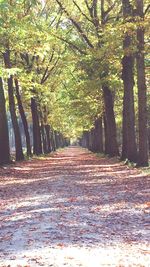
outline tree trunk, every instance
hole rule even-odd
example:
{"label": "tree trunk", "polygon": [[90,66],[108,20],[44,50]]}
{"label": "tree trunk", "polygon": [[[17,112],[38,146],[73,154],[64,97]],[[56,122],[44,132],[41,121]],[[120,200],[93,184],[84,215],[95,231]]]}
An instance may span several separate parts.
{"label": "tree trunk", "polygon": [[[147,121],[147,94],[145,77],[145,73],[144,52],[144,30],[141,26],[137,31],[137,41],[138,41],[136,58],[137,66],[137,75],[138,95],[138,112],[139,132],[139,146],[138,161],[138,165],[141,166],[148,166],[148,142]],[[137,13],[136,15],[140,17],[143,21],[144,17],[143,10],[143,0],[136,0],[136,8]]]}
{"label": "tree trunk", "polygon": [[114,112],[113,105],[113,100],[112,93],[108,87],[107,86],[103,86],[102,89],[103,89],[103,93],[105,109],[105,129],[107,129],[107,154],[109,154],[109,156],[117,156],[119,155],[119,151],[117,141],[116,125]]}
{"label": "tree trunk", "polygon": [[31,98],[31,110],[32,114],[33,128],[33,153],[37,155],[43,154],[42,153],[42,146],[41,135],[39,122],[39,118],[37,106],[36,101],[34,98]]}
{"label": "tree trunk", "polygon": [[39,114],[40,118],[40,122],[41,128],[40,126],[41,132],[42,143],[43,153],[46,154],[47,152],[47,141],[45,128],[44,123],[43,114],[41,110],[40,110]]}
{"label": "tree trunk", "polygon": [[28,127],[28,123],[26,117],[22,103],[21,96],[20,97],[20,92],[19,88],[18,79],[15,78],[14,80],[15,80],[16,96],[18,104],[19,111],[22,121],[24,129],[25,136],[26,140],[27,154],[29,156],[31,156],[32,152],[31,154],[31,150],[30,137]]}
{"label": "tree trunk", "polygon": [[60,136],[61,140],[61,146],[62,148],[65,147],[65,140],[63,134],[61,132]]}
{"label": "tree trunk", "polygon": [[24,156],[23,154],[21,138],[20,131],[16,114],[15,102],[14,97],[13,79],[12,75],[11,74],[10,78],[8,78],[8,89],[9,101],[9,105],[11,117],[13,127],[14,131],[15,140],[16,154],[16,159],[17,161],[24,160]]}
{"label": "tree trunk", "polygon": [[89,145],[88,149],[91,151],[93,151],[93,129],[91,129],[88,133]]}
{"label": "tree trunk", "polygon": [[[131,38],[127,33],[126,35],[123,44],[124,52],[125,54],[122,61],[122,76],[124,87],[123,108],[123,136],[122,155],[122,159],[128,159],[133,162],[137,162],[137,149],[136,144],[135,125],[135,121],[134,100],[134,93],[133,89],[134,85],[134,75],[133,71],[134,63],[134,58],[132,52],[129,51],[131,44]],[[131,20],[132,14],[132,7],[129,0],[122,0],[123,8],[123,14],[125,20],[129,17],[130,21]]]}
{"label": "tree trunk", "polygon": [[107,125],[106,120],[106,116],[105,114],[103,119],[104,121],[104,129],[105,143],[105,150],[104,151],[106,155],[109,154],[109,144],[108,139],[109,141],[108,134]]}
{"label": "tree trunk", "polygon": [[43,151],[45,155],[47,152],[47,145],[46,134],[44,125],[42,121],[41,122],[41,133],[42,137]]}
{"label": "tree trunk", "polygon": [[56,131],[54,131],[55,140],[56,148],[57,150],[60,146],[59,133]]}
{"label": "tree trunk", "polygon": [[52,150],[55,151],[56,151],[56,143],[55,134],[53,129],[51,129],[51,136],[52,146]]}
{"label": "tree trunk", "polygon": [[150,127],[148,127],[148,148],[150,152]]}
{"label": "tree trunk", "polygon": [[51,144],[50,131],[50,126],[49,125],[45,125],[45,129],[47,142],[47,153],[50,153],[52,151]]}
{"label": "tree trunk", "polygon": [[5,103],[5,99],[3,87],[3,82],[1,76],[0,78],[0,165],[2,164],[6,164],[10,163],[10,157],[9,140],[8,127],[6,111]]}
{"label": "tree trunk", "polygon": [[[119,155],[119,151],[117,141],[117,139],[116,124],[114,112],[112,92],[111,91],[107,85],[103,85],[102,88],[104,101],[105,111],[105,119],[104,123],[105,133],[105,152],[110,156],[117,156]],[[105,1],[103,0],[101,0],[101,23],[104,27],[106,22],[105,19]],[[106,77],[108,76],[108,66],[106,65],[104,67],[105,71],[106,72],[102,75]],[[101,42],[100,43],[100,48],[103,44],[103,41]]]}
{"label": "tree trunk", "polygon": [[89,131],[84,131],[85,139],[85,146],[88,150],[90,147],[90,135]]}
{"label": "tree trunk", "polygon": [[[18,122],[16,114],[15,102],[14,97],[13,79],[13,77],[11,74],[10,77],[7,79],[8,89],[9,106],[11,117],[11,118],[14,131],[15,141],[16,155],[16,159],[17,161],[24,160],[24,156],[23,154],[21,138]],[[4,64],[5,62],[5,67],[9,69],[11,68],[10,56],[10,52],[8,48],[4,54],[3,52]]]}
{"label": "tree trunk", "polygon": [[82,146],[85,148],[89,148],[89,136],[88,131],[83,131],[82,142]]}
{"label": "tree trunk", "polygon": [[98,118],[95,122],[94,134],[93,139],[93,151],[96,153],[102,153],[103,151],[103,137],[102,122],[102,118]]}

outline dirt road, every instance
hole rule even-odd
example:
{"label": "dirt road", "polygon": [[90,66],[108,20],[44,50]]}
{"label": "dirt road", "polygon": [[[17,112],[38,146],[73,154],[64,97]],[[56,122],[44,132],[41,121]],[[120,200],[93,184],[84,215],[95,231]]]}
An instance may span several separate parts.
{"label": "dirt road", "polygon": [[150,183],[150,177],[142,174],[138,170],[129,168],[116,160],[97,157],[86,150],[75,147],[71,147],[60,151],[48,157],[33,160],[16,164],[4,169],[0,169],[0,266],[34,267],[35,266],[72,267],[131,266],[150,266],[150,201],[149,197],[150,193],[149,187]]}

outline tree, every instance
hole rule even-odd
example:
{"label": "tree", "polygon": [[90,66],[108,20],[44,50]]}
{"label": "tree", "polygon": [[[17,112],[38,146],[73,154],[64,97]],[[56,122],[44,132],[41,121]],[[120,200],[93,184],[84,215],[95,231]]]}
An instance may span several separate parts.
{"label": "tree", "polygon": [[18,79],[16,78],[14,79],[15,85],[15,89],[16,95],[19,111],[22,121],[24,129],[26,141],[27,153],[28,156],[31,156],[32,153],[31,152],[30,136],[29,133],[28,124],[25,113],[22,103],[21,97],[20,94]]}
{"label": "tree", "polygon": [[[21,138],[18,122],[16,112],[15,102],[14,97],[14,90],[13,79],[13,75],[10,75],[7,79],[8,90],[9,102],[9,106],[11,118],[13,126],[15,138],[16,157],[16,160],[19,161],[24,159],[24,154],[23,154]],[[9,46],[3,54],[4,61],[5,65],[6,68],[11,69],[10,54]]]}
{"label": "tree", "polygon": [[[122,60],[122,76],[124,87],[123,108],[123,131],[122,152],[122,159],[127,159],[133,162],[137,162],[137,149],[136,145],[135,128],[135,121],[134,100],[134,94],[133,90],[134,84],[134,56],[132,52],[132,40],[130,35],[127,29],[124,39],[123,44],[124,52],[124,56]],[[133,16],[133,8],[129,0],[122,0],[123,11],[123,15],[125,23],[129,21],[130,21]]]}
{"label": "tree", "polygon": [[[104,152],[111,156],[119,155],[117,134],[119,131],[119,145],[122,141],[122,159],[128,159],[142,165],[148,165],[146,126],[146,106],[145,65],[148,61],[143,52],[145,47],[144,41],[149,37],[145,30],[148,24],[148,17],[144,15],[149,12],[149,1],[145,0],[143,9],[143,1],[121,0],[76,0],[70,1],[60,0],[46,1],[44,6],[41,1],[30,1],[26,0],[12,1],[0,0],[0,12],[2,19],[0,19],[0,57],[2,63],[0,73],[6,90],[6,108],[9,102],[17,142],[21,147],[21,141],[17,124],[18,114],[21,115],[26,136],[27,154],[31,153],[28,125],[33,119],[34,154],[48,153],[69,143],[69,139],[80,139],[82,144],[95,152]],[[1,106],[3,120],[6,114],[4,99],[2,95]],[[136,137],[139,141],[139,153],[137,158]],[[123,124],[123,138],[121,138],[121,124]],[[135,129],[139,129],[139,139],[136,135]],[[137,80],[138,88],[133,83]],[[4,131],[0,130],[2,137]],[[135,58],[137,64],[135,69]],[[104,129],[104,141],[103,137],[103,127]],[[105,140],[105,147],[102,145]],[[138,96],[134,93],[138,92]]]}
{"label": "tree", "polygon": [[36,101],[34,98],[31,98],[31,108],[32,114],[33,130],[33,153],[37,155],[43,154],[42,153],[42,145],[41,134],[39,120],[39,114]]}
{"label": "tree", "polygon": [[[136,55],[137,69],[137,75],[138,95],[138,112],[139,132],[139,146],[138,161],[138,165],[141,166],[148,166],[148,143],[147,122],[147,92],[146,88],[145,71],[145,67],[144,46],[144,26],[140,25],[137,30],[137,51]],[[143,4],[143,0],[136,0],[136,14],[138,17],[139,21],[143,22],[144,18]]]}
{"label": "tree", "polygon": [[[83,27],[83,23],[81,23],[74,17],[69,12],[64,4],[60,0],[56,0],[61,9],[72,24],[78,33],[78,38],[84,41],[83,49],[79,48],[74,41],[73,48],[77,49],[81,54],[86,56],[89,53],[94,53],[95,48],[98,51],[103,48],[103,38],[100,36],[103,35],[102,30],[106,23],[107,25],[107,19],[115,4],[113,4],[105,10],[105,1],[93,1],[91,5],[86,1],[82,1],[81,6],[77,1],[73,1],[74,8],[76,8],[82,17],[86,27]],[[119,154],[119,152],[116,137],[116,128],[114,112],[113,107],[113,100],[112,93],[107,83],[103,82],[102,86],[104,103],[106,115],[106,122],[108,130],[108,134],[109,150],[108,152],[110,156],[114,156]],[[102,71],[107,76],[109,71],[106,71],[106,62]],[[99,71],[99,79],[105,75],[100,72]],[[90,37],[88,32],[89,28],[92,33]],[[86,44],[86,51],[83,51]],[[91,72],[97,71],[94,68]],[[84,11],[82,10],[82,6],[84,6]],[[98,57],[96,61],[101,60]],[[99,3],[101,8],[99,11]],[[90,41],[94,38],[94,42]],[[70,42],[69,43],[71,46]]]}
{"label": "tree", "polygon": [[10,157],[9,142],[8,127],[6,111],[5,103],[5,99],[3,85],[3,81],[1,77],[0,78],[0,165],[2,164],[6,164],[10,163]]}

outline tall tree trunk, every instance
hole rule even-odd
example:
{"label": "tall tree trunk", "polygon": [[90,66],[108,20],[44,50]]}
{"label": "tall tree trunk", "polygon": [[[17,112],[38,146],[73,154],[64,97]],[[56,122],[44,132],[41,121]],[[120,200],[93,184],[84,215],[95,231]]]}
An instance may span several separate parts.
{"label": "tall tree trunk", "polygon": [[150,152],[150,128],[149,126],[147,132],[148,130],[148,148]]}
{"label": "tall tree trunk", "polygon": [[90,135],[89,131],[84,131],[84,136],[85,144],[85,148],[89,149],[90,147]]}
{"label": "tall tree trunk", "polygon": [[83,133],[79,143],[81,147],[82,146],[84,148],[86,148],[86,144],[85,131],[83,131]]}
{"label": "tall tree trunk", "polygon": [[45,125],[46,136],[47,142],[47,153],[50,153],[52,151],[51,144],[50,130],[50,125]]}
{"label": "tall tree trunk", "polygon": [[47,144],[46,135],[45,128],[43,122],[41,122],[41,133],[42,137],[43,151],[45,155],[47,152]]}
{"label": "tall tree trunk", "polygon": [[24,129],[25,136],[26,140],[27,154],[29,156],[31,156],[32,153],[31,152],[30,136],[29,133],[28,124],[24,110],[22,103],[21,97],[20,94],[18,79],[16,78],[14,79],[15,81],[16,97],[17,99],[19,111],[22,121]]}
{"label": "tall tree trunk", "polygon": [[61,134],[61,146],[64,147],[65,147],[65,139],[62,133]]}
{"label": "tall tree trunk", "polygon": [[54,133],[55,139],[56,148],[57,150],[60,146],[59,134],[55,129]]}
{"label": "tall tree trunk", "polygon": [[15,141],[16,155],[16,159],[17,161],[24,160],[23,150],[22,149],[22,144],[20,132],[19,126],[16,113],[15,103],[14,96],[13,79],[12,74],[9,79],[8,77],[8,89],[9,101],[9,105],[11,117],[13,127],[14,131]]}
{"label": "tall tree trunk", "polygon": [[[10,77],[7,79],[8,89],[9,106],[11,117],[11,118],[14,131],[15,140],[16,156],[16,160],[19,161],[24,159],[24,155],[23,154],[21,138],[18,122],[16,112],[15,102],[14,97],[13,77],[11,74]],[[10,52],[8,48],[4,54],[3,52],[4,64],[5,62],[5,67],[9,69],[11,68],[10,56]]]}
{"label": "tall tree trunk", "polygon": [[6,111],[5,103],[5,99],[3,87],[3,82],[1,76],[0,78],[0,165],[2,164],[6,164],[10,163],[10,157],[9,140],[8,127]]}
{"label": "tall tree trunk", "polygon": [[108,145],[107,146],[108,154],[113,157],[113,156],[117,156],[119,155],[119,151],[117,142],[117,138],[116,125],[114,112],[113,105],[113,99],[111,90],[106,86],[103,86],[103,93],[105,109],[105,121],[107,132],[107,141]]}
{"label": "tall tree trunk", "polygon": [[[122,76],[124,87],[123,108],[123,138],[122,155],[122,159],[128,159],[131,161],[136,162],[137,160],[137,149],[136,144],[135,125],[135,121],[134,100],[134,93],[133,89],[134,85],[134,75],[133,71],[134,65],[134,58],[132,52],[130,52],[131,41],[131,37],[127,34],[126,35],[123,43],[124,53],[125,54],[122,61]],[[129,0],[122,0],[123,10],[123,14],[125,21],[128,17],[131,21],[132,13],[132,7]]]}
{"label": "tall tree trunk", "polygon": [[63,141],[63,137],[61,133],[59,133],[59,146],[62,148],[64,146]]}
{"label": "tall tree trunk", "polygon": [[32,114],[33,128],[33,153],[37,155],[43,154],[42,153],[42,147],[41,134],[39,122],[39,118],[37,106],[36,101],[34,98],[31,98],[31,110]]}
{"label": "tall tree trunk", "polygon": [[57,149],[56,144],[55,132],[52,128],[51,130],[51,134],[52,146],[52,150],[55,151],[56,151],[56,147]]}
{"label": "tall tree trunk", "polygon": [[106,120],[106,116],[105,113],[103,118],[104,124],[104,129],[105,143],[105,151],[104,149],[105,154],[109,154],[109,142],[108,133]]}
{"label": "tall tree trunk", "polygon": [[[114,106],[112,93],[110,89],[107,85],[103,85],[102,88],[104,101],[105,111],[105,120],[104,124],[105,130],[105,141],[106,147],[105,145],[105,150],[109,156],[117,156],[119,155],[119,151],[117,141],[117,137],[116,124],[114,110]],[[105,26],[106,21],[105,2],[106,1],[102,0],[100,1],[101,5],[101,22],[102,26]],[[108,75],[108,67],[106,64],[104,67],[105,71],[104,76],[107,77]],[[99,45],[101,46],[99,47],[103,46],[103,41],[101,41]]]}
{"label": "tall tree trunk", "polygon": [[43,114],[42,110],[40,110],[39,115],[40,119],[40,123],[41,127],[40,126],[41,132],[42,141],[43,153],[46,154],[47,152],[47,141],[45,128],[44,123]]}
{"label": "tall tree trunk", "polygon": [[93,150],[94,136],[94,129],[91,129],[88,134],[89,136],[89,150],[93,152],[95,152]]}
{"label": "tall tree trunk", "polygon": [[103,135],[102,122],[102,118],[98,118],[95,122],[94,134],[94,138],[93,143],[94,141],[93,147],[93,151],[97,153],[102,153],[103,151]]}
{"label": "tall tree trunk", "polygon": [[[138,161],[138,165],[141,166],[148,166],[148,142],[147,121],[147,94],[145,77],[145,73],[144,52],[144,29],[141,27],[137,29],[137,41],[138,41],[136,58],[137,66],[137,75],[138,95],[138,112],[139,132],[139,146]],[[136,10],[137,14],[136,15],[140,17],[142,21],[144,20],[143,5],[143,0],[136,0]]]}
{"label": "tall tree trunk", "polygon": [[83,131],[83,133],[81,141],[81,146],[85,148],[87,148],[88,147],[87,142],[87,137],[86,139],[87,135],[87,131]]}

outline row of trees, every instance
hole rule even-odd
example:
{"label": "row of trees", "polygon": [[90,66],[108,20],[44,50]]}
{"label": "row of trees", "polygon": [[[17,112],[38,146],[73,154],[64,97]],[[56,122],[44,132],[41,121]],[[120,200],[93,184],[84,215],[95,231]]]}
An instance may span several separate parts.
{"label": "row of trees", "polygon": [[[43,123],[43,119],[36,98],[32,97],[31,100],[31,107],[33,135],[33,152],[31,145],[31,137],[29,133],[29,128],[28,123],[22,102],[20,94],[19,85],[18,80],[11,75],[7,82],[8,93],[9,103],[9,108],[14,132],[15,146],[15,157],[17,161],[24,160],[25,154],[23,151],[21,134],[19,126],[17,117],[17,113],[19,114],[22,121],[24,132],[26,144],[26,154],[31,158],[32,154],[39,155],[43,153],[47,154],[61,147],[69,145],[69,140],[65,138],[61,133],[53,129],[49,124]],[[3,81],[0,77],[0,127],[1,125],[0,132],[0,164],[7,164],[11,162],[9,139],[7,116],[6,108],[5,104],[6,104],[4,93]]]}
{"label": "row of trees", "polygon": [[[44,84],[53,70],[58,61],[54,57],[54,50],[44,64],[40,66],[40,56],[39,56],[42,44],[41,43],[42,36],[38,30],[36,31],[36,24],[38,14],[42,9],[42,5],[33,1],[0,1],[1,19],[1,41],[0,45],[1,51],[0,103],[0,164],[5,164],[10,163],[11,160],[8,129],[8,110],[10,113],[14,133],[15,141],[15,158],[17,161],[25,159],[25,152],[29,157],[33,154],[37,155],[54,151],[58,148],[68,144],[68,140],[58,131],[52,128],[47,119],[48,115],[48,111],[45,103],[46,99],[46,95],[42,97],[42,90],[38,90],[38,86]],[[19,116],[21,118],[23,126],[26,143],[26,152],[23,151],[21,136],[18,121]],[[31,146],[31,137],[29,133],[29,122],[33,125],[33,150]],[[26,38],[31,38],[31,33],[34,39],[26,43]],[[51,63],[53,59],[50,70],[47,62]],[[39,37],[38,41],[35,39]],[[27,120],[27,113],[28,117],[29,121]],[[37,82],[36,79],[40,79]]]}
{"label": "row of trees", "polygon": [[[124,0],[74,0],[70,1],[64,0],[43,1],[23,0],[14,1],[0,0],[0,77],[0,164],[8,163],[10,159],[7,114],[9,109],[11,117],[15,136],[16,160],[24,159],[18,120],[18,116],[22,119],[26,141],[27,155],[49,153],[57,147],[67,145],[70,139],[80,138],[81,144],[95,152],[104,152],[112,157],[120,155],[123,160],[127,159],[137,163],[141,166],[148,166],[148,151],[147,110],[148,106],[146,85],[150,82],[145,78],[149,63],[147,53],[148,28],[150,7],[148,1],[138,0],[134,1]],[[28,124],[33,123],[33,152],[31,146]]]}
{"label": "row of trees", "polygon": [[[122,146],[121,157],[123,160],[127,159],[130,161],[136,162],[141,166],[148,166],[148,142],[147,119],[147,100],[145,68],[145,29],[147,21],[146,16],[150,7],[147,1],[138,0],[134,1],[125,0],[119,1],[93,1],[90,3],[84,0],[80,5],[78,1],[73,1],[74,6],[79,12],[79,17],[75,16],[73,12],[69,7],[65,1],[56,0],[62,11],[76,30],[78,37],[85,43],[80,52],[83,56],[81,64],[81,68],[85,57],[89,54],[94,54],[94,58],[91,59],[89,66],[82,66],[90,81],[95,76],[95,72],[97,72],[96,78],[100,81],[103,99],[104,109],[99,119],[99,127],[97,127],[97,118],[95,121],[95,125],[92,130],[84,132],[82,143],[93,151],[100,152],[104,152],[112,156],[119,156],[119,150],[117,140],[117,130],[114,110],[115,96],[116,89],[113,83],[113,76],[110,81],[110,76],[118,75],[118,79],[122,79],[123,98],[122,125]],[[134,90],[136,80],[137,98],[137,113],[138,123],[136,124],[135,117],[135,101]],[[96,139],[102,132],[102,120],[104,125],[105,145],[103,150],[102,138]],[[118,57],[121,67],[121,71],[115,67]],[[136,126],[138,129],[138,139],[136,136]],[[112,38],[110,38],[109,31],[112,32]],[[92,70],[90,64],[93,63]],[[114,40],[117,36],[118,40]],[[95,63],[99,62],[99,66]],[[113,26],[113,32],[111,29]],[[113,67],[110,65],[113,63]],[[91,26],[91,31],[89,30]]]}

